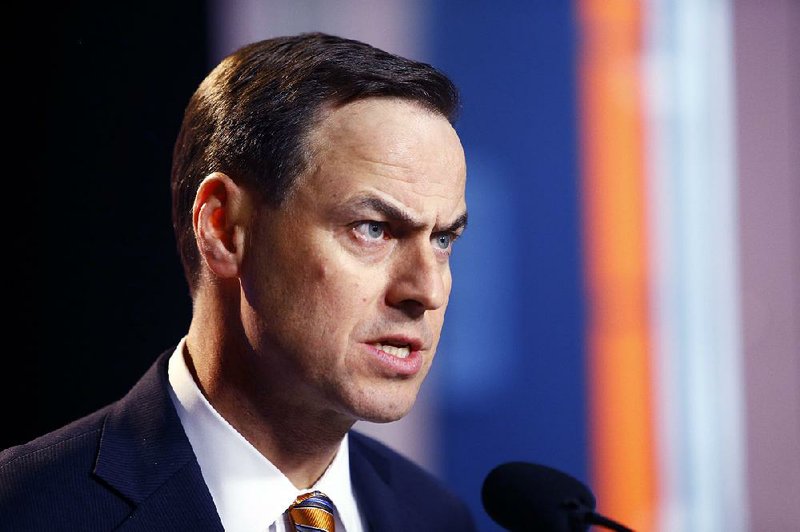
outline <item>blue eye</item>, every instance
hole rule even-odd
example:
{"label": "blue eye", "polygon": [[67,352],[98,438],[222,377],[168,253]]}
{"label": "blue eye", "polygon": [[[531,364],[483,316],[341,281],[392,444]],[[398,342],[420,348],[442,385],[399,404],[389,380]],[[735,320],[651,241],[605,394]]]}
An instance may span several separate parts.
{"label": "blue eye", "polygon": [[432,238],[435,247],[442,250],[447,250],[451,246],[452,242],[452,236],[449,234],[444,233],[436,235]]}
{"label": "blue eye", "polygon": [[379,240],[384,238],[385,234],[385,224],[380,222],[370,221],[365,221],[357,224],[354,229],[362,236],[370,240]]}

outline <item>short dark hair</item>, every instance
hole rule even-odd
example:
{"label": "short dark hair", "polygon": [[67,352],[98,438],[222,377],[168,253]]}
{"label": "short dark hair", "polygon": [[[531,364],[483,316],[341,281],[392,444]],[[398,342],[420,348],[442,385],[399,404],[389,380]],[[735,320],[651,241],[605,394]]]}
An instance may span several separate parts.
{"label": "short dark hair", "polygon": [[188,103],[174,149],[171,182],[174,231],[190,290],[194,294],[200,270],[200,259],[195,240],[192,222],[192,208],[197,188],[206,175],[216,171],[224,172],[238,183],[256,190],[270,206],[279,207],[300,175],[308,168],[311,156],[308,144],[309,134],[323,115],[324,110],[369,97],[394,97],[412,101],[454,123],[459,105],[457,88],[445,75],[430,65],[394,55],[358,41],[320,33],[307,33],[260,41],[244,46],[221,61],[202,82]]}

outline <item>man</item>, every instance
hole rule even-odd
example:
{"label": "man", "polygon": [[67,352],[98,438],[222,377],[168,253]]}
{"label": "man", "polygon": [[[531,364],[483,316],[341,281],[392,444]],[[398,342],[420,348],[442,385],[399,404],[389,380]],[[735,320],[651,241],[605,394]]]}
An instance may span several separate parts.
{"label": "man", "polygon": [[172,178],[174,227],[193,301],[193,317],[187,336],[162,356],[126,397],[94,414],[28,444],[3,451],[0,457],[0,528],[15,530],[291,530],[304,524],[350,532],[365,530],[473,530],[466,507],[424,471],[384,446],[349,429],[359,419],[388,423],[408,413],[434,357],[451,286],[449,256],[466,223],[464,154],[452,124],[458,103],[453,83],[432,67],[382,52],[363,43],[316,33],[256,42],[227,57],[203,81],[189,103],[175,147]]}

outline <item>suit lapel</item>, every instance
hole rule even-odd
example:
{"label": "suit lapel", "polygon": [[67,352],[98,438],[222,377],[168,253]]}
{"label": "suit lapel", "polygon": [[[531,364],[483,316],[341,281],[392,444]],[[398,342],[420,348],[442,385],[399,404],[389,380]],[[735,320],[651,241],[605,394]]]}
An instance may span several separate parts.
{"label": "suit lapel", "polygon": [[393,486],[391,464],[387,458],[376,453],[364,445],[358,438],[358,433],[350,433],[350,460],[351,478],[357,498],[359,510],[363,515],[368,530],[375,532],[405,532],[409,530],[426,530],[426,523],[420,519],[417,509],[407,503],[402,493]]}
{"label": "suit lapel", "polygon": [[157,524],[161,528],[174,522],[173,530],[222,530],[222,526],[191,447],[186,436],[168,393],[167,361],[171,352],[165,352],[127,395],[113,406],[105,421],[94,470],[96,476],[134,505],[133,513],[121,529]]}
{"label": "suit lapel", "polygon": [[167,479],[151,497],[139,505],[129,517],[117,530],[122,531],[145,530],[195,531],[223,531],[222,525],[208,490],[203,482],[199,467],[195,461],[188,463]]}

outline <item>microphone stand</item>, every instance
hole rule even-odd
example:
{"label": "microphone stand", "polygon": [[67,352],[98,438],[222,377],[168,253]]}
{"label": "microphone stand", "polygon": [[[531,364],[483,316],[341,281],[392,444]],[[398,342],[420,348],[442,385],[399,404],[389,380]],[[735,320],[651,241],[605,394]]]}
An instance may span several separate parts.
{"label": "microphone stand", "polygon": [[587,524],[596,525],[618,532],[634,532],[633,530],[613,520],[593,511],[592,509],[586,506],[576,499],[572,499],[568,501],[565,501],[564,505],[567,510],[576,517],[581,524]]}

